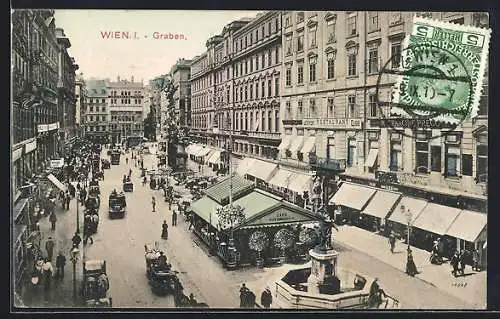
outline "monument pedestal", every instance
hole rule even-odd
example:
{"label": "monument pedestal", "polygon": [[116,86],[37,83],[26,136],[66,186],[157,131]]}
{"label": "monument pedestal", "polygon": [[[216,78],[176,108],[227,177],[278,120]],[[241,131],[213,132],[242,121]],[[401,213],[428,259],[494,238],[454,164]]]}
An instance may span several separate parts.
{"label": "monument pedestal", "polygon": [[311,270],[311,274],[307,280],[308,286],[308,292],[319,294],[334,294],[340,292],[340,281],[337,276],[337,268],[338,252],[332,249],[326,250],[321,250],[311,249],[309,252],[312,261]]}

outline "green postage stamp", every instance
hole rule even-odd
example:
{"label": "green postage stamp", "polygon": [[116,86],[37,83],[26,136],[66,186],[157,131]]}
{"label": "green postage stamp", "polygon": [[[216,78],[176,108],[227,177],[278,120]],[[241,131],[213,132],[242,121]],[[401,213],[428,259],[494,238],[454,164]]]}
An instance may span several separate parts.
{"label": "green postage stamp", "polygon": [[397,72],[398,76],[392,97],[391,114],[405,118],[426,120],[457,125],[466,119],[476,117],[484,79],[489,48],[491,30],[421,18],[416,16],[413,21],[412,33],[405,38],[401,58],[401,62]]}

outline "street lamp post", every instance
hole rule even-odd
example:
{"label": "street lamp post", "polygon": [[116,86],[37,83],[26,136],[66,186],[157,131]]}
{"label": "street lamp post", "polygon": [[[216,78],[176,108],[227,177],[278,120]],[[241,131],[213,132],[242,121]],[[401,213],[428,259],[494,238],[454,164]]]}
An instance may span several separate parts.
{"label": "street lamp post", "polygon": [[413,276],[416,272],[413,260],[411,247],[410,246],[410,240],[411,224],[413,215],[412,212],[403,205],[401,205],[400,209],[403,214],[406,215],[407,219],[407,255],[406,270],[407,274]]}
{"label": "street lamp post", "polygon": [[73,264],[73,297],[75,304],[76,302],[77,291],[76,286],[76,265],[78,261],[78,256],[79,252],[80,252],[78,248],[74,247],[71,252],[72,253],[71,260]]}
{"label": "street lamp post", "polygon": [[80,195],[80,191],[77,191],[76,194],[76,233],[79,233],[80,226],[79,221],[79,205]]}

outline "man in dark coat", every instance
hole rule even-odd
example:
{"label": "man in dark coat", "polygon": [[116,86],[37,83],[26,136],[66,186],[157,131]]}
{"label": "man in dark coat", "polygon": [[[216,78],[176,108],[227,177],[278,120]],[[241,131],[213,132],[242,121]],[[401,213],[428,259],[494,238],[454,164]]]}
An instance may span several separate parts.
{"label": "man in dark coat", "polygon": [[262,292],[261,297],[261,304],[266,308],[270,308],[270,306],[272,302],[272,295],[269,287],[265,287],[267,288]]}
{"label": "man in dark coat", "polygon": [[74,248],[78,248],[80,243],[81,243],[82,238],[81,240],[81,238],[77,232],[75,232],[75,234],[72,239],[73,245]]}
{"label": "man in dark coat", "polygon": [[460,274],[463,275],[464,275],[465,266],[466,262],[466,255],[465,250],[462,250],[459,255],[459,266]]}
{"label": "man in dark coat", "polygon": [[450,264],[452,267],[453,268],[452,273],[455,276],[453,277],[457,277],[458,270],[459,256],[457,250],[454,255],[451,257]]}
{"label": "man in dark coat", "polygon": [[51,230],[53,231],[55,230],[57,218],[54,212],[52,212],[49,218],[49,220],[51,224]]}
{"label": "man in dark coat", "polygon": [[45,244],[45,247],[47,252],[48,260],[52,260],[53,254],[53,250],[55,245],[52,239],[52,237],[48,237],[48,239]]}
{"label": "man in dark coat", "polygon": [[172,213],[172,226],[176,226],[177,224],[177,212],[174,210]]}
{"label": "man in dark coat", "polygon": [[243,283],[239,291],[240,291],[240,308],[244,308],[246,306],[247,302],[247,297],[248,289],[245,284],[246,283]]}
{"label": "man in dark coat", "polygon": [[64,278],[64,268],[66,264],[66,258],[61,251],[59,254],[56,259],[56,273],[57,277]]}

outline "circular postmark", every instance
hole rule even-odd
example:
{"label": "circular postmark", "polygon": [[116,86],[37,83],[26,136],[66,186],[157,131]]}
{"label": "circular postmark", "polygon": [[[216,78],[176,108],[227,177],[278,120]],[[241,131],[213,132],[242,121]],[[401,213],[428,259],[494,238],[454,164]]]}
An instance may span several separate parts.
{"label": "circular postmark", "polygon": [[[409,128],[414,130],[437,129],[443,130],[442,135],[448,134],[467,118],[471,111],[473,98],[473,84],[466,65],[458,56],[448,50],[429,43],[418,43],[410,45],[398,54],[392,56],[383,66],[378,76],[375,95],[375,99],[380,116],[381,126],[388,127],[397,132],[408,137],[404,129]],[[381,100],[381,88],[393,87],[388,101]],[[391,80],[381,84],[384,74],[389,74],[396,77],[395,85]],[[390,106],[389,117],[386,117],[383,107]],[[436,138],[441,136],[428,137],[428,139]]]}

